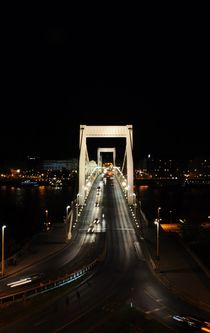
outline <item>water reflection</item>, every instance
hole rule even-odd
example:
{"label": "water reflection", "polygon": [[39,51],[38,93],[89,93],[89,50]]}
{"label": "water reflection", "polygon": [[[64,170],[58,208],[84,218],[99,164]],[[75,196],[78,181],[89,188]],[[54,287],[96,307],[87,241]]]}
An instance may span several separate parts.
{"label": "water reflection", "polygon": [[63,223],[63,217],[65,214],[66,205],[70,203],[72,199],[73,192],[70,186],[57,189],[57,188],[47,186],[43,186],[22,188],[0,186],[0,223],[7,225],[7,243],[8,248],[14,246],[21,240],[25,241],[31,237],[35,233],[41,231],[43,227],[45,210],[48,209],[49,213],[49,218],[52,223]]}
{"label": "water reflection", "polygon": [[210,197],[210,187],[199,187],[195,188],[189,187],[190,188],[176,187],[155,188],[140,186],[138,190],[138,194],[140,201],[141,199],[142,208],[149,220],[153,221],[156,217],[157,207],[160,206],[162,207],[161,214],[162,219],[166,222],[178,222],[179,218],[184,218],[193,222],[191,223],[200,223],[206,221],[209,214],[210,206],[209,207]]}

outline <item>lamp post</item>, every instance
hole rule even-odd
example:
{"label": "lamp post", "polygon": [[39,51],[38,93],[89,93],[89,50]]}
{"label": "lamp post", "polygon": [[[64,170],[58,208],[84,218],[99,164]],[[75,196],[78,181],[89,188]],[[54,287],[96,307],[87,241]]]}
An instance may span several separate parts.
{"label": "lamp post", "polygon": [[78,204],[77,201],[75,205],[76,209],[76,217],[75,221],[78,222]]}
{"label": "lamp post", "polygon": [[69,229],[68,231],[69,223],[69,209],[72,208],[68,205],[67,207],[66,205],[66,238],[68,234]]}
{"label": "lamp post", "polygon": [[45,212],[45,216],[44,227],[44,231],[49,231],[50,227],[51,222],[50,224],[49,220],[48,211],[46,208]]}
{"label": "lamp post", "polygon": [[172,210],[168,211],[170,212],[170,223],[172,223]]}
{"label": "lamp post", "polygon": [[[67,241],[71,239],[72,237],[72,231],[73,215],[73,200],[71,203],[71,206],[68,205],[66,208],[67,219],[66,217],[67,223],[66,221],[67,225],[67,238],[66,236]],[[70,208],[70,212],[69,210]]]}
{"label": "lamp post", "polygon": [[2,228],[2,277],[4,274],[5,269],[4,254],[4,230],[6,227],[6,225],[3,225]]}
{"label": "lamp post", "polygon": [[46,208],[45,213],[46,219],[45,220],[46,225],[48,222],[48,210]]}
{"label": "lamp post", "polygon": [[79,193],[77,194],[76,205],[76,222],[78,222],[78,216],[79,202]]}
{"label": "lamp post", "polygon": [[155,222],[155,223],[157,227],[157,243],[156,256],[158,263],[160,259],[160,247],[159,238],[160,222],[160,213],[161,207],[158,207],[157,214],[157,218]]}

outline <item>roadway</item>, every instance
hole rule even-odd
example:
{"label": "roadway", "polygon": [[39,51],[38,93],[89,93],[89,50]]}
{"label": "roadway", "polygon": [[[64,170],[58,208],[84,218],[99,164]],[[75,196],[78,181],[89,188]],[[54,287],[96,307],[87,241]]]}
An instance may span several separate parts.
{"label": "roadway", "polygon": [[[80,224],[73,224],[72,240],[65,246],[63,246],[63,250],[59,251],[52,256],[43,260],[38,261],[35,263],[29,264],[27,268],[23,269],[12,275],[8,274],[2,279],[0,279],[0,296],[11,294],[23,290],[32,286],[39,285],[40,281],[45,282],[64,276],[69,272],[73,272],[89,263],[92,260],[96,258],[100,250],[103,234],[98,234],[98,238],[95,234],[88,234],[87,231],[90,221],[93,221],[97,217],[101,215],[101,207],[93,207],[92,202],[95,201],[96,191],[94,187],[89,195],[89,199],[80,219]],[[31,284],[20,285],[19,287],[11,288],[7,285],[15,281],[32,276],[32,277],[36,276],[41,278],[34,279]],[[54,245],[52,240],[52,242],[52,248]],[[49,238],[48,242],[51,242]]]}
{"label": "roadway", "polygon": [[[163,286],[152,272],[146,262],[142,252],[141,242],[137,236],[129,215],[127,205],[122,192],[116,179],[110,179],[104,187],[99,207],[94,207],[97,186],[100,182],[100,178],[91,190],[77,235],[67,251],[52,260],[57,270],[67,266],[68,270],[72,264],[78,261],[80,265],[87,257],[96,255],[100,241],[100,234],[105,234],[106,242],[106,258],[93,275],[75,287],[66,287],[57,291],[37,297],[37,299],[17,306],[18,315],[14,316],[14,322],[3,322],[1,329],[2,333],[18,331],[19,332],[76,332],[101,332],[109,319],[109,313],[105,310],[110,308],[114,311],[126,305],[136,308],[146,315],[154,318],[163,323],[166,327],[174,329],[174,331],[182,332],[172,318],[173,314],[181,313],[198,314],[204,318],[204,314],[173,295]],[[97,216],[101,218],[101,222],[93,234],[87,234],[88,223]],[[53,275],[54,271],[51,259],[47,271]],[[46,262],[40,267],[36,267],[36,271],[43,272]]]}

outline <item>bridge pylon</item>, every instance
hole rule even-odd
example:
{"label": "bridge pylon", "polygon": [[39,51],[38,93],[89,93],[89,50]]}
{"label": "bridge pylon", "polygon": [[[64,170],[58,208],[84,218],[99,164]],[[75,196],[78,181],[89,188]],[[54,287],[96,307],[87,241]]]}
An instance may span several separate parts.
{"label": "bridge pylon", "polygon": [[126,138],[126,145],[125,152],[127,167],[127,182],[128,204],[133,204],[133,157],[132,153],[133,143],[133,130],[132,125],[116,126],[98,126],[80,125],[80,137],[79,146],[80,150],[79,165],[79,191],[78,195],[79,199],[79,205],[83,205],[85,200],[85,188],[86,184],[85,173],[85,166],[88,159],[87,138]]}

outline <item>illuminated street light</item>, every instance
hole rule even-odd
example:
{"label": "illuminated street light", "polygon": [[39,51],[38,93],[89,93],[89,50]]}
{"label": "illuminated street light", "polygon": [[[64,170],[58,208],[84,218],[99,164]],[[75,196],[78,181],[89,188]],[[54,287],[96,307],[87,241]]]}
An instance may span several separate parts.
{"label": "illuminated street light", "polygon": [[169,211],[170,215],[170,223],[172,223],[172,210]]}
{"label": "illuminated street light", "polygon": [[136,195],[137,194],[133,193],[133,203],[135,206],[136,202]]}
{"label": "illuminated street light", "polygon": [[71,208],[70,205],[67,205],[66,208],[66,224],[68,224],[68,220],[69,210]]}
{"label": "illuminated street light", "polygon": [[[73,216],[73,203],[74,203],[72,200],[71,205],[70,207],[69,204],[66,208],[66,212],[67,216],[66,220],[66,224],[67,230],[66,228],[67,234],[67,240],[70,240],[72,237],[72,232]],[[69,210],[70,208],[70,212]]]}
{"label": "illuminated street light", "polygon": [[69,227],[68,229],[69,225],[69,209],[71,208],[70,205],[67,205],[66,208],[66,237],[68,237],[68,235],[69,229],[68,231]]}
{"label": "illuminated street light", "polygon": [[46,216],[45,222],[48,223],[48,210],[46,208],[45,212],[45,216]]}
{"label": "illuminated street light", "polygon": [[77,196],[76,205],[76,222],[78,222],[78,216],[79,202],[79,198],[80,194],[78,192]]}
{"label": "illuminated street light", "polygon": [[4,274],[5,269],[4,254],[4,230],[6,227],[6,225],[3,225],[2,228],[2,277]]}
{"label": "illuminated street light", "polygon": [[44,227],[44,231],[49,231],[51,222],[49,222],[48,214],[48,210],[46,208],[45,213],[45,218]]}
{"label": "illuminated street light", "polygon": [[156,256],[158,263],[160,259],[160,248],[159,237],[160,221],[160,213],[161,207],[158,207],[157,214],[157,220],[156,218],[155,223],[157,227],[157,243]]}

